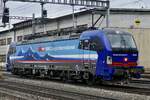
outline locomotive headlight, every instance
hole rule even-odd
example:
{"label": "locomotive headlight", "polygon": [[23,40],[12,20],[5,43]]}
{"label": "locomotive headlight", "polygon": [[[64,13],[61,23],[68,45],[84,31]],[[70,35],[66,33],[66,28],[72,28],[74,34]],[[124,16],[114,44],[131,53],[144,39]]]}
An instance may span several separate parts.
{"label": "locomotive headlight", "polygon": [[112,57],[111,56],[107,56],[107,64],[110,64],[108,65],[112,64]]}
{"label": "locomotive headlight", "polygon": [[128,58],[124,58],[124,62],[127,62],[128,60]]}

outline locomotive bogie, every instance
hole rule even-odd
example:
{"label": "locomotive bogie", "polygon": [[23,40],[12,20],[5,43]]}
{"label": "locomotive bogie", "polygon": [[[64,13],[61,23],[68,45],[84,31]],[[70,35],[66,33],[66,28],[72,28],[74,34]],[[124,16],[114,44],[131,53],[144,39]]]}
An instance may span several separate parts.
{"label": "locomotive bogie", "polygon": [[[88,66],[84,67],[81,66],[81,68],[78,63],[78,65],[72,64],[72,66],[67,65],[63,64],[55,64],[57,65],[51,64],[52,65],[48,64],[44,65],[40,64],[15,64],[12,69],[12,73],[17,75],[24,76],[28,76],[47,77],[51,78],[55,77],[63,79],[65,78],[67,80],[71,79],[74,80],[84,80],[82,79],[86,80],[89,79],[89,74],[92,75],[93,75],[94,70],[88,67]],[[76,66],[80,67],[80,68],[80,69],[75,67],[78,67]],[[87,67],[90,69],[85,68]]]}

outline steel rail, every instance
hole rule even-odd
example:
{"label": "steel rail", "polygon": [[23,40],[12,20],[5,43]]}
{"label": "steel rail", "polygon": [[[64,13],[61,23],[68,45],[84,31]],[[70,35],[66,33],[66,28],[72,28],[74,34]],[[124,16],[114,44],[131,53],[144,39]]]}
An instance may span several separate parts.
{"label": "steel rail", "polygon": [[2,87],[13,90],[22,92],[32,94],[38,96],[50,98],[56,99],[67,100],[84,100],[82,99],[87,100],[114,100],[110,98],[105,98],[103,97],[90,95],[78,93],[68,91],[62,90],[53,89],[49,88],[43,87],[32,85],[19,83],[6,81],[0,81],[0,87]]}
{"label": "steel rail", "polygon": [[[124,86],[118,85],[110,85],[106,84],[108,85],[98,84],[96,84],[92,86],[89,86],[95,88],[99,89],[100,88],[101,89],[110,90],[123,92],[132,93],[139,94],[148,95],[149,97],[150,93],[150,88],[143,88],[139,86],[135,86],[125,85]],[[66,83],[64,84],[69,84],[77,86],[80,86],[87,87],[87,85],[79,82],[77,83]],[[64,82],[54,79],[50,81],[58,83],[63,84]],[[5,74],[6,76],[10,77],[21,78],[19,76],[15,75],[11,75]],[[46,80],[41,78],[36,78],[31,80],[43,80],[48,81],[50,80]],[[144,81],[145,82],[140,82],[138,83],[142,83],[142,84],[146,82]],[[25,78],[25,77],[22,79],[28,79],[30,78]],[[132,84],[134,81],[131,81]]]}

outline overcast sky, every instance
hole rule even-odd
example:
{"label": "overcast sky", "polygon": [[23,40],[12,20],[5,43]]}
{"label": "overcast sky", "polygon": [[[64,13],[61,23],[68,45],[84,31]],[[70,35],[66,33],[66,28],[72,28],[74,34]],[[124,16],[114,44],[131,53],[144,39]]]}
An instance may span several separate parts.
{"label": "overcast sky", "polygon": [[[24,2],[26,3],[19,2],[15,2],[9,1],[6,6],[9,7],[10,11],[10,16],[32,16],[33,13],[35,13],[35,16],[38,17],[41,15],[40,4],[34,3],[30,3]],[[150,0],[110,0],[111,4],[111,7],[114,8],[144,8],[149,9],[150,7]],[[72,7],[70,6],[57,5],[49,4],[45,4],[44,8],[47,10],[48,10],[48,17],[50,18],[60,16],[63,14],[68,14],[72,12]],[[18,20],[11,20],[11,24],[20,21]],[[75,7],[76,11],[79,11],[79,7]],[[2,9],[1,7],[1,3],[0,5],[0,14]],[[0,31],[4,29],[0,28]],[[1,26],[1,21],[0,24]]]}

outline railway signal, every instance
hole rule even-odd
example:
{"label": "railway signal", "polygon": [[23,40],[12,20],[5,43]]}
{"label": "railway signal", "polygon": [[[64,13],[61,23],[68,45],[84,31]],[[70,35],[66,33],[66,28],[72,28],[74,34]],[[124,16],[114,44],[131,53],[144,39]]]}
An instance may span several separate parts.
{"label": "railway signal", "polygon": [[43,12],[43,17],[46,18],[47,16],[47,10],[43,10],[42,14]]}
{"label": "railway signal", "polygon": [[2,23],[9,23],[9,8],[4,8],[2,19]]}

